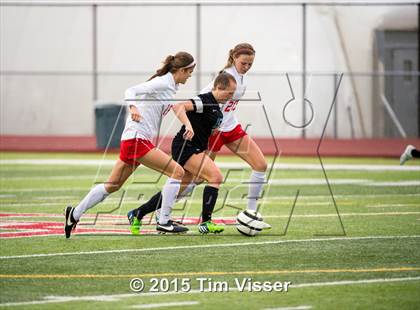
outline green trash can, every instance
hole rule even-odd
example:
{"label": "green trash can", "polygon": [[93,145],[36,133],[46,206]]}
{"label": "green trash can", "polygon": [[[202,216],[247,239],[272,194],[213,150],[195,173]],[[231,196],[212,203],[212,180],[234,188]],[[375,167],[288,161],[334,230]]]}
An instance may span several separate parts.
{"label": "green trash can", "polygon": [[118,104],[114,103],[103,103],[95,105],[95,124],[96,140],[97,148],[99,149],[112,148],[119,148],[121,136],[124,129],[126,118],[126,109],[125,105]]}

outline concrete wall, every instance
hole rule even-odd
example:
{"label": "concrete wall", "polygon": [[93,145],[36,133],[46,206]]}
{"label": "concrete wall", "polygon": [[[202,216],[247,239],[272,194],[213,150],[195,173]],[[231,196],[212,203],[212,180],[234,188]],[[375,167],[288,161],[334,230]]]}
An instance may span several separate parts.
{"label": "concrete wall", "polygon": [[[0,117],[0,135],[94,135],[93,93],[92,64],[92,9],[88,7],[32,7],[0,7],[0,71],[5,72],[29,72],[37,74],[0,75],[1,102]],[[302,87],[301,76],[292,73],[302,71],[302,10],[300,6],[203,6],[201,12],[201,47],[200,70],[209,74],[201,76],[202,87],[212,79],[211,73],[221,69],[225,64],[228,50],[241,41],[254,44],[257,54],[254,66],[250,74],[247,98],[255,97],[258,90],[262,96],[262,102],[242,102],[238,109],[238,117],[245,126],[251,123],[250,132],[253,136],[267,137],[270,131],[265,114],[276,137],[301,137],[301,131],[286,124],[282,116],[283,106],[292,98],[285,72],[289,72],[296,100],[286,110],[287,120],[301,125],[302,106],[301,101]],[[196,56],[196,10],[195,6],[115,7],[98,7],[98,40],[99,102],[121,101],[125,88],[143,81],[158,67],[166,55],[183,49]],[[417,28],[415,6],[393,7],[388,6],[350,7],[308,7],[307,11],[307,70],[311,72],[368,72],[372,70],[373,30],[379,27]],[[372,131],[371,77],[356,77],[354,83],[345,75],[340,89],[337,110],[338,136],[344,138],[352,136],[348,111],[351,110],[355,137],[371,137]],[[315,113],[314,120],[307,128],[307,137],[318,137],[322,131],[334,94],[333,76],[312,74],[307,79],[306,97],[313,104]],[[180,91],[179,98],[189,98],[196,90],[196,75]],[[163,123],[162,134],[175,134],[179,126],[169,115]],[[327,125],[327,136],[333,137],[333,118]],[[59,76],[45,73],[49,71],[59,72]],[[364,122],[365,135],[361,129]],[[359,100],[357,105],[355,91]]]}

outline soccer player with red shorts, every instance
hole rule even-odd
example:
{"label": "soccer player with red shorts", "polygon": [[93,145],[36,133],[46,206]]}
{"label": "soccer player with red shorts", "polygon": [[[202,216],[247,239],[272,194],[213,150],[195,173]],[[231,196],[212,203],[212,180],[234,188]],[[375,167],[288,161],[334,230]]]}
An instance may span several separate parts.
{"label": "soccer player with red shorts", "polygon": [[[210,157],[214,160],[223,145],[247,163],[252,169],[249,184],[247,209],[257,211],[257,201],[261,193],[265,180],[265,174],[267,167],[267,163],[261,150],[254,140],[246,134],[235,115],[235,111],[240,100],[243,96],[246,90],[247,85],[246,80],[246,75],[253,65],[255,54],[254,48],[249,43],[242,43],[237,45],[229,51],[229,55],[227,63],[222,72],[226,72],[234,76],[237,84],[237,87],[233,99],[227,102],[222,109],[223,116],[223,120],[218,132],[210,137],[209,142]],[[194,189],[195,185],[193,176],[186,172],[182,181],[179,198],[187,195]],[[200,92],[205,94],[212,86],[212,82]],[[187,183],[189,177],[191,181],[187,187],[182,185]]]}
{"label": "soccer player with red shorts", "polygon": [[[184,175],[184,169],[168,155],[155,147],[151,141],[158,133],[162,117],[166,115],[172,108],[171,100],[174,96],[180,84],[185,84],[190,77],[195,67],[194,59],[189,53],[179,52],[174,56],[170,55],[166,58],[163,66],[147,82],[128,88],[125,93],[125,100],[129,100],[130,115],[127,119],[121,139],[120,156],[116,162],[106,183],[95,185],[76,207],[69,206],[65,208],[65,235],[68,239],[82,215],[89,209],[101,202],[110,194],[120,189],[124,183],[140,164],[163,173],[169,177],[162,190],[162,211],[156,230],[167,232],[183,232],[188,230],[185,226],[179,225],[170,220],[170,212],[180,187],[180,182]],[[184,138],[190,141],[195,134],[185,112],[176,114],[185,127]],[[137,96],[139,96],[139,101],[133,101]]]}

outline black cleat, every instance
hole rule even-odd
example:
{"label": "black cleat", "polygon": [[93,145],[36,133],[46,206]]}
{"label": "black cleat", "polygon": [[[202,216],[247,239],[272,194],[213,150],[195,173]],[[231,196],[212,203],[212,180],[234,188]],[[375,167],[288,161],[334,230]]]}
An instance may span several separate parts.
{"label": "black cleat", "polygon": [[78,222],[74,219],[73,214],[75,208],[71,207],[72,206],[67,206],[64,211],[65,219],[65,224],[64,229],[66,238],[70,238],[71,232],[75,229]]}
{"label": "black cleat", "polygon": [[189,229],[185,226],[179,224],[171,220],[169,220],[167,224],[157,224],[156,229],[159,233],[184,233],[188,231]]}

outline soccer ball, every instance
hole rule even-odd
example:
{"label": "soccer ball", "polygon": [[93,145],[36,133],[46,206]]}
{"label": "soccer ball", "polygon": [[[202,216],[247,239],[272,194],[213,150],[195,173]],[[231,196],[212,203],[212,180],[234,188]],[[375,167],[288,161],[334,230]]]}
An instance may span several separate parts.
{"label": "soccer ball", "polygon": [[237,222],[236,227],[239,232],[244,235],[249,236],[255,236],[264,229],[271,228],[271,226],[263,221],[261,214],[256,211],[250,210],[244,210],[238,214],[236,220]]}

